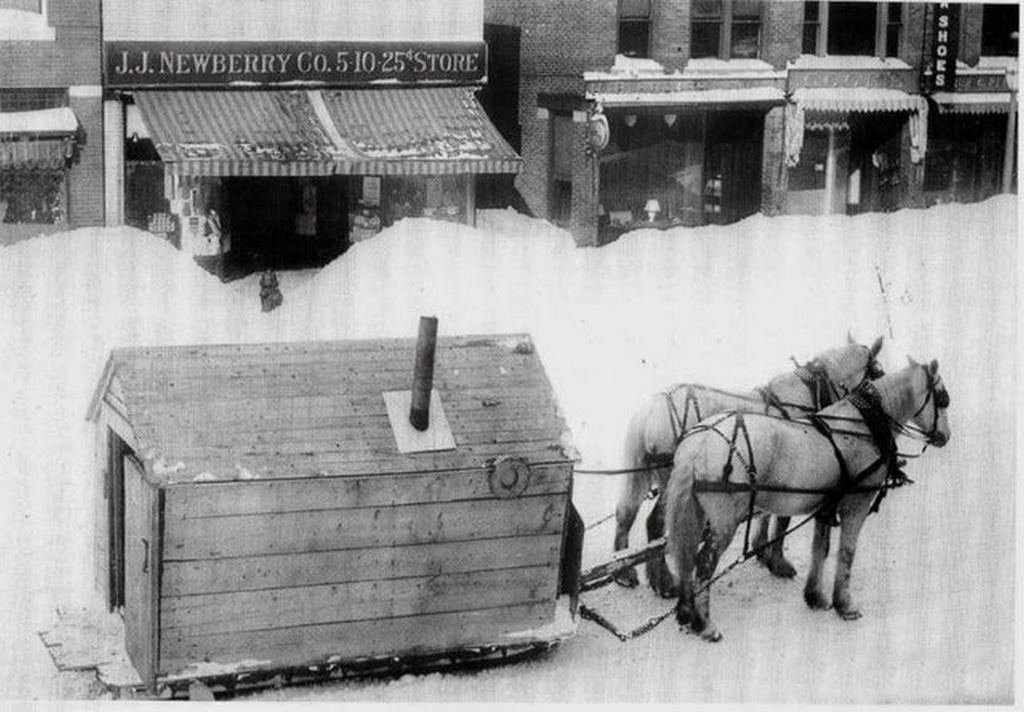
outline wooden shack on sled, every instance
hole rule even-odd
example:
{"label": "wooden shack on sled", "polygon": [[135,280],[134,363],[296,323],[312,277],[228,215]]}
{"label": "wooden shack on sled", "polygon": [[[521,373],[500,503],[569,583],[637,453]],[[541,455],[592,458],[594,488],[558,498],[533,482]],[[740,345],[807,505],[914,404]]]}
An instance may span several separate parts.
{"label": "wooden shack on sled", "polygon": [[103,485],[99,562],[111,609],[122,609],[128,654],[148,689],[198,679],[239,679],[267,671],[332,670],[419,660],[458,659],[549,645],[574,633],[582,531],[570,501],[574,451],[554,395],[530,337],[523,335],[443,338],[437,341],[428,423],[423,432],[409,426],[408,415],[416,339],[129,348],[112,351],[88,414],[96,424]]}

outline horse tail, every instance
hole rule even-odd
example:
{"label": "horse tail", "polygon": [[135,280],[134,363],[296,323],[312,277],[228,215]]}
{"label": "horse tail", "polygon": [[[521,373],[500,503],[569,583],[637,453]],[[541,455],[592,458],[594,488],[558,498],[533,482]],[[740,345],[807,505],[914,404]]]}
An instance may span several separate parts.
{"label": "horse tail", "polygon": [[628,533],[634,522],[641,505],[651,487],[653,471],[646,469],[649,465],[646,443],[647,410],[642,410],[633,415],[627,427],[624,445],[624,458],[627,468],[635,471],[626,473],[623,478],[616,510],[617,529],[615,549],[625,548],[628,544]]}
{"label": "horse tail", "polygon": [[680,587],[680,606],[692,606],[692,577],[697,552],[701,542],[707,517],[695,494],[696,465],[692,455],[687,454],[687,446],[685,441],[677,456],[664,496],[666,509],[666,559],[670,570]]}

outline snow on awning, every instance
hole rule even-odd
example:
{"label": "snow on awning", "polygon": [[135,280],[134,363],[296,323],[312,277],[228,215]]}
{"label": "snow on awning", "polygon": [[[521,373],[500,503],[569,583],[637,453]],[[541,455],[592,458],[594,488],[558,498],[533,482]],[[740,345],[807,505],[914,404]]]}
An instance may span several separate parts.
{"label": "snow on awning", "polygon": [[433,88],[370,89],[342,89],[317,91],[313,101],[322,100],[323,109],[319,115],[332,134],[360,156],[359,161],[337,164],[338,173],[394,175],[518,173],[523,161],[492,124],[475,96],[476,89],[471,87],[437,87]]}
{"label": "snow on awning", "polygon": [[791,100],[807,111],[836,112],[909,112],[918,110],[924,98],[900,90],[872,88],[800,88],[793,91]]}
{"label": "snow on awning", "polygon": [[1010,108],[1010,96],[1009,92],[972,93],[936,92],[931,96],[937,105],[940,114],[987,114],[1008,113]]}
{"label": "snow on awning", "polygon": [[232,91],[140,91],[134,94],[157,150],[171,175],[261,176],[400,175],[475,173],[515,173],[520,169],[521,159],[492,125],[473,94],[474,88],[403,89]]}
{"label": "snow on awning", "polygon": [[166,170],[175,175],[252,176],[322,176],[333,174],[335,160],[358,158],[355,154],[341,155],[318,120],[304,92],[294,91],[138,91],[134,96]]}
{"label": "snow on awning", "polygon": [[75,136],[78,130],[78,120],[72,109],[65,107],[51,109],[13,112],[0,112],[0,168],[40,169],[51,170],[64,169],[74,154]]}
{"label": "snow on awning", "polygon": [[735,105],[782,105],[785,101],[783,90],[772,87],[747,87],[736,89],[719,89],[659,92],[589,92],[587,98],[596,102],[605,108],[670,107],[703,107],[718,108]]}
{"label": "snow on awning", "polygon": [[799,88],[792,92],[791,103],[787,105],[786,128],[786,158],[788,166],[793,167],[799,163],[806,129],[821,129],[840,130],[847,127],[843,114],[854,113],[887,112],[910,112],[909,123],[912,162],[917,163],[923,160],[927,146],[927,126],[928,102],[923,96],[910,94],[900,89],[859,88]]}
{"label": "snow on awning", "polygon": [[78,131],[78,120],[72,109],[67,107],[60,107],[51,109],[13,112],[0,112],[0,137],[16,134],[37,136],[72,135]]}

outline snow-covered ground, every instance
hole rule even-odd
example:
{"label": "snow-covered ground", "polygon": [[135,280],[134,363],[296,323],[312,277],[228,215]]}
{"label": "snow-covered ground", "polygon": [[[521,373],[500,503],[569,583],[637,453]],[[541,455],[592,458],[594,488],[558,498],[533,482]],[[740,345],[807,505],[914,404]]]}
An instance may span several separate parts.
{"label": "snow-covered ground", "polygon": [[[897,369],[905,355],[937,360],[952,397],[952,442],[907,466],[917,485],[892,494],[863,530],[852,586],[866,616],[855,623],[804,607],[798,581],[778,581],[751,563],[717,584],[713,604],[726,640],[712,647],[666,623],[647,636],[624,645],[586,621],[574,638],[539,660],[472,674],[438,674],[268,692],[262,699],[412,702],[467,701],[858,703],[1012,703],[1014,690],[1016,471],[1017,200],[1001,197],[976,205],[853,217],[754,217],[728,227],[633,233],[601,249],[576,249],[567,232],[509,212],[484,212],[477,228],[420,220],[403,221],[318,271],[283,275],[284,306],[268,315],[261,312],[255,278],[223,285],[159,239],[131,229],[88,229],[31,240],[0,250],[0,479],[0,699],[52,699],[60,694],[57,678],[36,633],[50,623],[56,606],[101,605],[92,590],[92,432],[84,411],[112,346],[415,335],[419,314],[438,315],[442,334],[529,331],[535,340],[587,468],[622,466],[620,444],[626,420],[644,395],[678,380],[749,388],[853,334],[864,343],[884,333],[883,363]],[[645,589],[606,588],[586,596],[586,603],[625,625],[635,625],[668,606]],[[586,523],[611,513],[618,489],[615,478],[579,474],[573,496]],[[613,526],[608,522],[587,531],[584,566],[608,557]],[[788,540],[788,553],[803,574],[808,561],[808,536],[801,530]]]}

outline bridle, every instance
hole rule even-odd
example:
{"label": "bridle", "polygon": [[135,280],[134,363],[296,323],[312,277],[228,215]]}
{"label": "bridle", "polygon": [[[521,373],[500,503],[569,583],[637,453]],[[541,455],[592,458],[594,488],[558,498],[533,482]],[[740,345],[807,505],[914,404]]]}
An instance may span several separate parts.
{"label": "bridle", "polygon": [[[927,366],[923,366],[926,372],[927,384],[927,390],[925,398],[921,405],[906,424],[898,424],[897,429],[900,433],[916,439],[923,439],[926,446],[937,444],[939,417],[939,411],[948,408],[950,404],[950,398],[940,378]],[[932,407],[932,424],[929,430],[925,430],[909,422],[917,419],[930,403]]]}
{"label": "bridle", "polygon": [[[804,364],[800,364],[793,358],[798,377],[808,386],[812,393],[812,397],[816,405],[815,410],[819,410],[850,395],[856,387],[850,388],[839,382],[835,382],[828,373],[828,368],[824,362],[816,358]],[[885,375],[885,371],[879,363],[874,354],[870,354],[870,347],[862,347],[869,350],[869,356],[864,369],[864,380],[873,381]]]}

